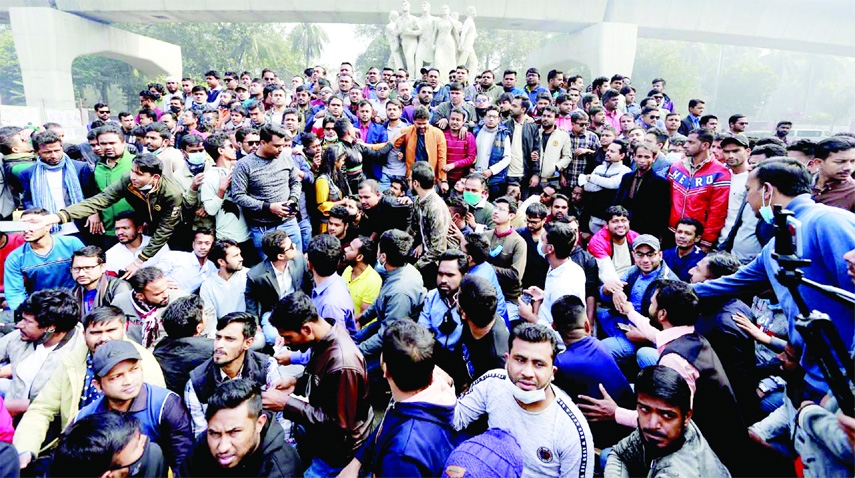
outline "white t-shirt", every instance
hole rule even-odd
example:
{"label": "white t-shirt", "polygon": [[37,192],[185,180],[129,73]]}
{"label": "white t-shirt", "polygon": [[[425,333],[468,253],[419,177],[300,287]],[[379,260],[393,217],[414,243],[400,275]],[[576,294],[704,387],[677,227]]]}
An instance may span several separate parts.
{"label": "white t-shirt", "polygon": [[549,326],[553,322],[551,310],[553,305],[557,300],[566,295],[570,295],[575,296],[581,299],[583,304],[585,304],[585,289],[586,277],[583,269],[569,258],[558,268],[550,268],[547,274],[544,287],[543,300],[538,310],[538,323]]}
{"label": "white t-shirt", "polygon": [[[138,254],[149,244],[151,238],[146,235],[142,235],[142,240],[139,249],[131,249],[125,245],[120,243],[116,244],[106,252],[106,267],[107,271],[116,273],[120,270],[124,270],[128,265],[136,259]],[[154,265],[169,251],[168,245],[164,245],[154,257],[144,263],[142,267],[146,267]]]}
{"label": "white t-shirt", "polygon": [[39,344],[33,352],[16,365],[16,374],[25,384],[25,392],[23,396],[17,398],[25,398],[29,397],[31,387],[38,373],[47,359],[51,351],[55,349],[57,344],[46,348],[43,344]]}
{"label": "white t-shirt", "polygon": [[744,197],[746,193],[745,187],[748,179],[749,171],[731,175],[731,180],[727,213],[725,224],[721,231],[719,238],[719,244],[724,243],[736,221]]}
{"label": "white t-shirt", "polygon": [[[69,206],[65,203],[64,191],[63,169],[53,171],[47,170],[45,176],[56,210],[59,211]],[[62,225],[58,234],[63,235],[74,234],[80,232],[73,220]]]}
{"label": "white t-shirt", "polygon": [[488,426],[502,428],[515,437],[520,444],[524,461],[523,478],[559,477],[564,478],[593,478],[595,453],[591,432],[584,416],[567,394],[551,384],[556,399],[544,410],[535,414],[524,410],[515,399],[510,388],[514,386],[507,377],[506,370],[496,369],[486,373],[474,382],[467,393],[458,400],[454,413],[454,428],[460,431],[486,413],[488,420]]}
{"label": "white t-shirt", "polygon": [[612,243],[613,251],[612,259],[616,272],[619,277],[623,276],[624,272],[633,266],[630,254],[629,242],[625,240],[624,244],[620,245]]}

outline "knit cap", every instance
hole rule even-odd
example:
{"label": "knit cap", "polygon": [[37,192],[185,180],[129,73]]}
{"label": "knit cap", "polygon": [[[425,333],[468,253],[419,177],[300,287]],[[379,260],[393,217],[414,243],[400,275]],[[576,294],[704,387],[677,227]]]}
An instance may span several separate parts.
{"label": "knit cap", "polygon": [[482,434],[461,443],[447,458],[442,478],[520,478],[523,470],[523,458],[520,446],[515,438],[503,429],[491,428]]}

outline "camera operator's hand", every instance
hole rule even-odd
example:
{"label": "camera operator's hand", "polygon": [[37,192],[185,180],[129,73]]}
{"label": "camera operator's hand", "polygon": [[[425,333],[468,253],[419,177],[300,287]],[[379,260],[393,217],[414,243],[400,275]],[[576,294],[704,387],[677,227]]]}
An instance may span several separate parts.
{"label": "camera operator's hand", "polygon": [[839,425],[846,434],[848,439],[851,446],[855,447],[855,418],[847,416],[841,412],[838,412],[837,415]]}

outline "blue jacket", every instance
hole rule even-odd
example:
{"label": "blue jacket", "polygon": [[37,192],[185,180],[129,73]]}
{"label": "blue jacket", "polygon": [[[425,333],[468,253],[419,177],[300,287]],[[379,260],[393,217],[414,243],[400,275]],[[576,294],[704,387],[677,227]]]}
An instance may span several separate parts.
{"label": "blue jacket", "polygon": [[[801,223],[803,258],[812,260],[811,265],[801,268],[805,278],[855,293],[855,286],[847,273],[846,262],[841,259],[845,253],[855,248],[855,214],[842,209],[815,203],[807,193],[795,197],[785,208],[791,210]],[[774,237],[752,262],[740,268],[735,274],[695,285],[694,290],[702,300],[712,298],[734,298],[748,294],[758,294],[771,286],[789,320],[789,341],[804,350],[804,342],[795,328],[795,319],[799,312],[788,289],[775,278],[778,268],[777,262],[771,257],[775,247]],[[852,350],[855,331],[855,310],[829,298],[817,291],[803,286],[798,289],[810,308],[828,314],[836,327],[847,350]],[[807,372],[805,379],[813,387],[825,393],[829,389],[818,363],[804,351],[801,358],[801,364]]]}
{"label": "blue jacket", "polygon": [[[488,167],[500,162],[504,157],[504,141],[506,137],[510,136],[510,131],[505,123],[500,122],[497,128],[496,134],[488,163]],[[506,167],[501,172],[490,177],[488,180],[488,185],[501,184],[505,184],[507,181],[508,168]],[[480,129],[485,126],[482,121],[473,131],[473,135],[477,138]]]}
{"label": "blue jacket", "polygon": [[[361,140],[367,144],[380,144],[388,142],[388,134],[385,125],[376,123],[371,121],[368,128],[366,136]],[[382,178],[382,168],[383,164],[379,161],[369,161],[370,173],[374,175],[369,177]],[[356,127],[361,129],[361,125],[357,123]]]}
{"label": "blue jacket", "polygon": [[34,253],[30,244],[26,243],[11,252],[7,257],[4,267],[5,297],[10,310],[16,310],[26,299],[29,294],[35,291],[46,289],[73,289],[76,284],[70,273],[72,253],[84,247],[83,243],[78,238],[71,236],[61,236],[53,235],[53,247],[46,256],[40,256]]}
{"label": "blue jacket", "polygon": [[[418,323],[422,325],[434,333],[436,341],[441,347],[452,352],[456,349],[462,334],[462,323],[456,306],[450,309],[440,294],[438,289],[432,289],[426,296],[418,321]],[[449,333],[444,333],[441,329],[445,329],[442,324],[446,316],[450,312],[449,318],[454,322],[454,329]]]}
{"label": "blue jacket", "polygon": [[496,290],[498,298],[496,314],[503,318],[510,331],[511,329],[509,316],[504,295],[500,286],[496,272],[492,265],[486,261],[469,269],[469,274],[481,277],[489,281]]}
{"label": "blue jacket", "polygon": [[357,458],[379,477],[392,477],[441,476],[445,462],[457,443],[457,436],[452,424],[454,415],[454,405],[441,405],[424,402],[398,402],[390,405],[381,425],[375,430],[374,435],[367,440],[366,445],[357,452]]}

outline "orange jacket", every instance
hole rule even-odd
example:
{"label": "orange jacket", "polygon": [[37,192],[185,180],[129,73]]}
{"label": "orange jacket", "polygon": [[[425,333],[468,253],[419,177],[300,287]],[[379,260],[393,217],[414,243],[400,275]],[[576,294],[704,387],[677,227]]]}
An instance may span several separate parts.
{"label": "orange jacket", "polygon": [[[442,181],[446,180],[446,173],[443,169],[446,163],[447,155],[447,146],[445,136],[442,130],[428,124],[425,134],[425,145],[428,157],[428,161],[434,169],[435,175],[437,181]],[[409,126],[402,129],[399,136],[394,142],[394,148],[399,149],[402,145],[406,144],[405,154],[405,159],[407,167],[407,176],[410,176],[416,156],[417,138],[417,132],[415,126]]]}

